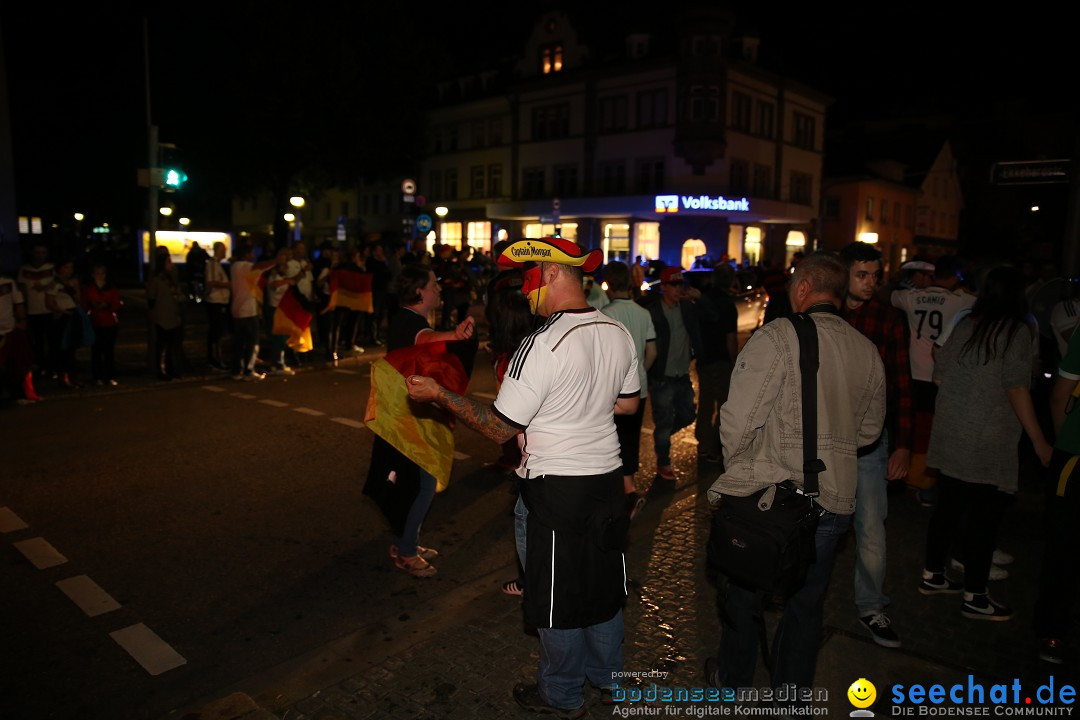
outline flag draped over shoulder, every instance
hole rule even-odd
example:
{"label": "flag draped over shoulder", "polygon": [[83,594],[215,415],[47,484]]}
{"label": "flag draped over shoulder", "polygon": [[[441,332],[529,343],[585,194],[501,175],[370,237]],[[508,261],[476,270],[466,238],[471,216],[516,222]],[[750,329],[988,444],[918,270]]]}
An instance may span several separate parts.
{"label": "flag draped over shoulder", "polygon": [[454,451],[453,420],[443,411],[429,404],[410,403],[405,378],[413,374],[429,376],[442,386],[458,394],[464,394],[468,384],[468,376],[459,357],[448,349],[446,341],[416,345],[389,352],[385,357],[372,363],[371,391],[364,420],[373,432],[391,445],[409,460],[436,478],[438,492],[448,486]]}
{"label": "flag draped over shoulder", "polygon": [[269,270],[275,266],[276,261],[270,260],[253,264],[252,268],[245,278],[248,284],[249,289],[258,304],[262,305],[264,301],[264,294],[268,282]]}
{"label": "flag draped over shoulder", "polygon": [[330,296],[327,306],[320,312],[325,313],[337,307],[344,307],[354,311],[367,312],[374,312],[372,288],[372,274],[363,272],[353,268],[345,267],[331,269],[329,281]]}
{"label": "flag draped over shoulder", "polygon": [[297,352],[308,352],[313,350],[313,345],[310,328],[313,315],[307,308],[306,303],[295,286],[290,286],[279,302],[274,314],[272,333],[278,335],[287,335],[286,344]]}

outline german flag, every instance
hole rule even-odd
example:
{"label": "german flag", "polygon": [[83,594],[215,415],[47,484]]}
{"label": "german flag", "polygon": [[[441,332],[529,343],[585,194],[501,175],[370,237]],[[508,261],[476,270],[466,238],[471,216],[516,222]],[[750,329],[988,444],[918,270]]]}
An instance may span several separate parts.
{"label": "german flag", "polygon": [[295,286],[290,286],[281,299],[275,311],[272,330],[273,334],[288,336],[286,341],[288,346],[298,352],[310,352],[313,348],[310,327],[312,315]]}
{"label": "german flag", "polygon": [[329,304],[320,312],[325,313],[339,306],[361,312],[373,312],[372,275],[352,268],[343,267],[333,269],[330,274],[329,284],[330,290]]}
{"label": "german flag", "polygon": [[263,304],[265,291],[268,281],[269,270],[275,266],[276,261],[271,260],[254,263],[250,271],[245,278],[252,294],[259,305]]}
{"label": "german flag", "polygon": [[449,350],[445,341],[411,346],[387,353],[384,358],[372,363],[371,388],[364,421],[372,431],[399,451],[409,460],[436,478],[438,493],[448,487],[454,452],[454,418],[432,404],[418,404],[410,401],[405,378],[413,374],[432,377],[442,386],[458,394],[465,394],[468,384],[468,376],[459,357]]}

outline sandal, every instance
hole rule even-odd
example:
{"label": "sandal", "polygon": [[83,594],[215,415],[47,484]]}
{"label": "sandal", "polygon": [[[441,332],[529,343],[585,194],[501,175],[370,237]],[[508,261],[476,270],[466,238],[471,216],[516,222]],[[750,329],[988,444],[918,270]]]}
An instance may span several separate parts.
{"label": "sandal", "polygon": [[522,596],[524,588],[524,579],[519,577],[513,580],[503,583],[500,590],[505,594],[515,596]]}
{"label": "sandal", "polygon": [[[436,550],[431,548],[427,548],[417,545],[417,555],[425,560],[429,561],[439,556],[439,552]],[[391,545],[389,549],[389,554],[390,558],[395,559],[398,557],[398,549],[396,545]]]}
{"label": "sandal", "polygon": [[408,557],[404,556],[399,556],[394,559],[395,568],[396,567],[407,571],[415,577],[425,578],[435,575],[437,571],[435,567],[430,564],[423,558],[418,555]]}

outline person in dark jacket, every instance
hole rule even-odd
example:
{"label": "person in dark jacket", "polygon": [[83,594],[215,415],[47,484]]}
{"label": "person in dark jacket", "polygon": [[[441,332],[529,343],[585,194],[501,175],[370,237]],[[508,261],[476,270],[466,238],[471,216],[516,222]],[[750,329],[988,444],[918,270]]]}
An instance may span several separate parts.
{"label": "person in dark jacket", "polygon": [[704,356],[696,301],[702,296],[699,291],[686,285],[680,267],[667,267],[661,273],[662,300],[648,306],[656,332],[657,358],[648,372],[649,390],[654,426],[653,438],[657,461],[657,475],[665,481],[674,481],[676,477],[671,465],[670,452],[672,435],[695,422],[696,414],[694,388],[689,375],[691,360]]}

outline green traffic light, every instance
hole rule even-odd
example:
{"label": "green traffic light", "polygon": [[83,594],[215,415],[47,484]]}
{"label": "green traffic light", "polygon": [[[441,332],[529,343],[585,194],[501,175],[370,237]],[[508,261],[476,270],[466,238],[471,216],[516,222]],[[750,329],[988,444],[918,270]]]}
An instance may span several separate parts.
{"label": "green traffic light", "polygon": [[182,170],[173,168],[171,168],[166,170],[165,179],[165,185],[174,188],[179,188],[187,181],[188,177]]}

